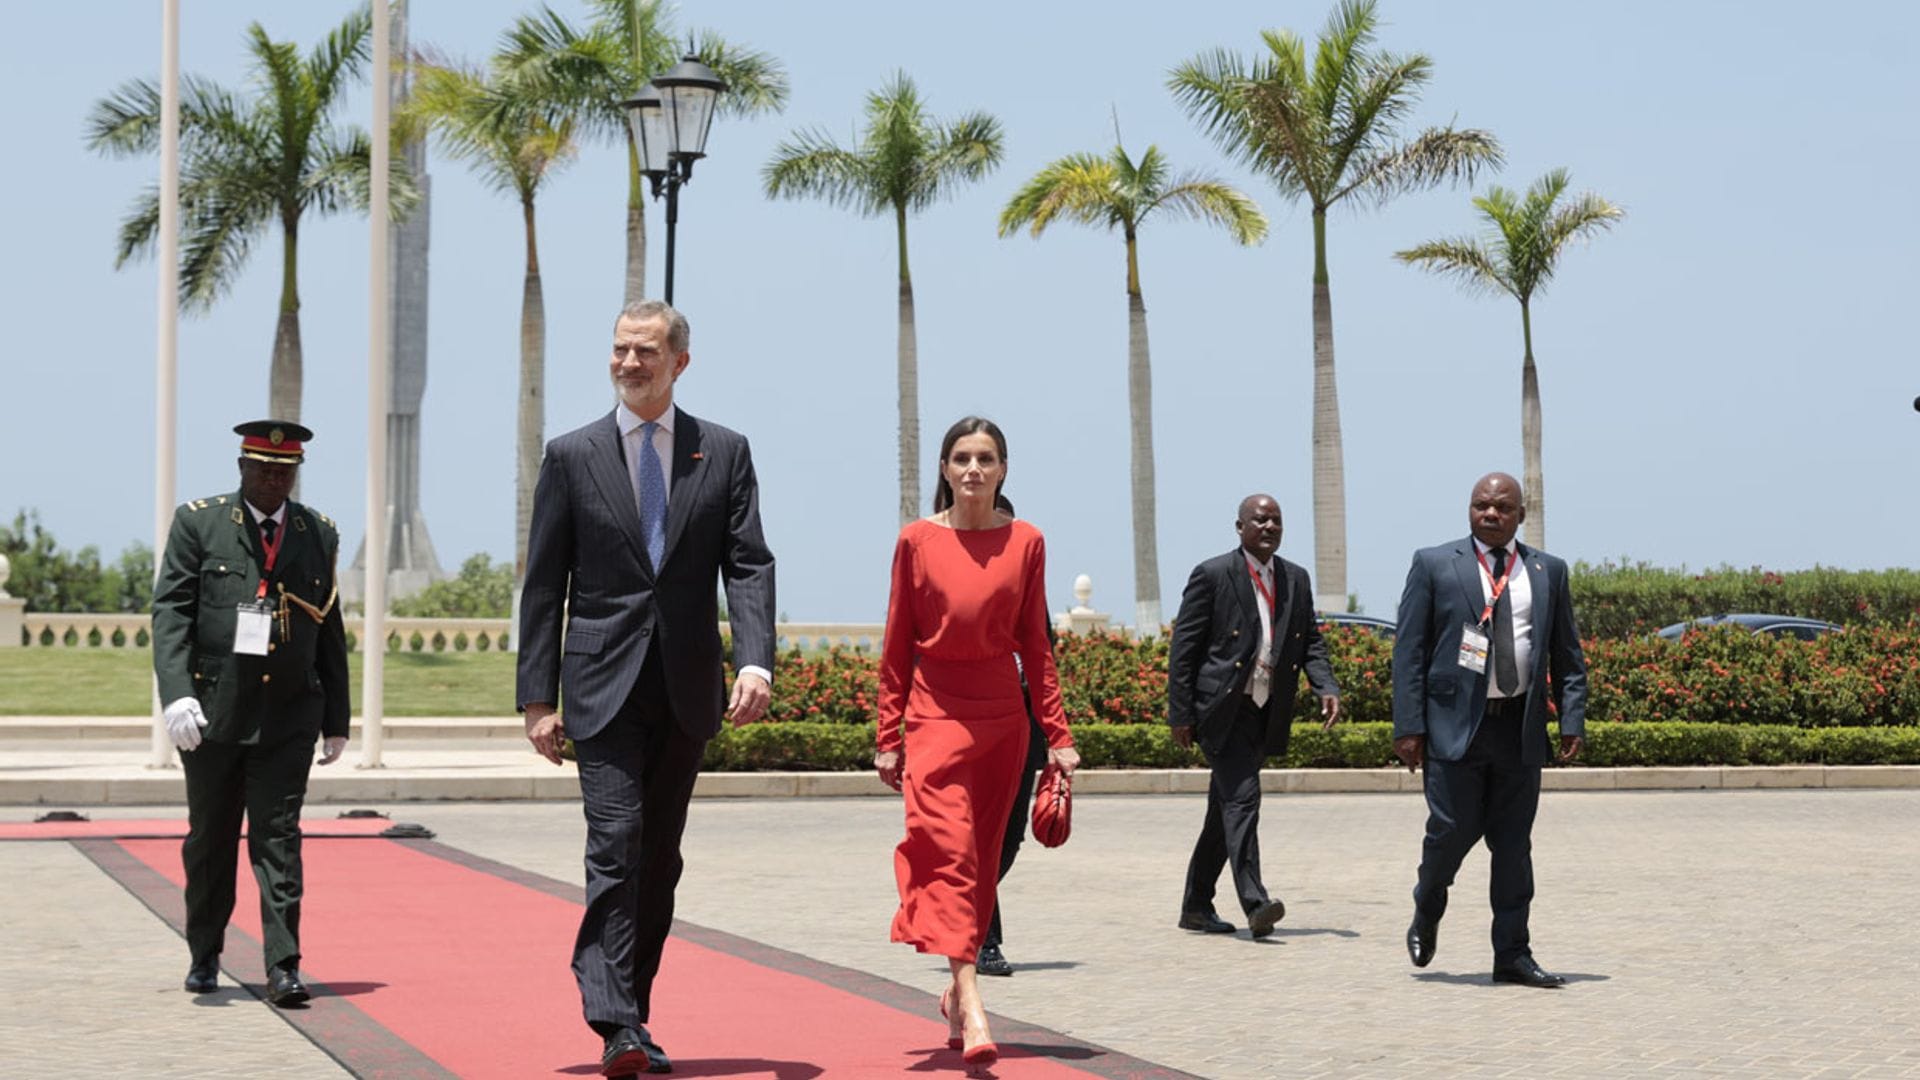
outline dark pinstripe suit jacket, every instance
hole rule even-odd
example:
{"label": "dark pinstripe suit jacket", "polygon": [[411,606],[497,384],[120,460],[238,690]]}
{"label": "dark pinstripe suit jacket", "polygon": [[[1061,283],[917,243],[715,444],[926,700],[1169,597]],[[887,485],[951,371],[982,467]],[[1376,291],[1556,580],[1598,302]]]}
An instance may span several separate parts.
{"label": "dark pinstripe suit jacket", "polygon": [[715,581],[726,588],[735,663],[773,669],[774,559],[762,536],[755,476],[748,441],[735,432],[677,410],[663,565],[654,567],[646,553],[639,513],[614,413],[549,442],[535,489],[521,608],[516,704],[559,703],[569,737],[592,738],[621,709],[650,651],[659,650],[666,687],[678,723],[688,734],[705,739],[718,732],[724,708],[724,683]]}

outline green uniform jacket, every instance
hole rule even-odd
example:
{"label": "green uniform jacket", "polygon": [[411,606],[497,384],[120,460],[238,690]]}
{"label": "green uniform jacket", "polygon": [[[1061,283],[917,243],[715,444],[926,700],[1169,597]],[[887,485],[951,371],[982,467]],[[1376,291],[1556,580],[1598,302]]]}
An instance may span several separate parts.
{"label": "green uniform jacket", "polygon": [[[235,655],[232,651],[238,605],[254,601],[263,575],[264,555],[257,530],[237,493],[195,500],[179,507],[175,513],[154,594],[152,629],[154,665],[163,704],[196,696],[209,723],[203,737],[222,743],[274,743],[290,737],[348,736],[350,709],[345,633],[334,586],[339,542],[333,522],[307,507],[289,500],[274,570],[267,578],[268,601],[275,615],[268,655]],[[296,597],[326,614],[320,622],[290,597]],[[281,587],[290,595],[281,619]]]}

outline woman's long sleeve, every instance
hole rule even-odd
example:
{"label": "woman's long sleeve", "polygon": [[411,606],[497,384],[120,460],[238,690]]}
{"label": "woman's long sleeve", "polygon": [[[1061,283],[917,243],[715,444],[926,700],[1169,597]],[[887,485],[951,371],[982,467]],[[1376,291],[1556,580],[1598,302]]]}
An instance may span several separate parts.
{"label": "woman's long sleeve", "polygon": [[902,724],[906,700],[913,676],[913,665],[916,636],[911,600],[913,588],[913,548],[904,532],[897,541],[892,568],[890,594],[880,660],[880,688],[876,727],[876,748],[878,752],[899,751],[903,746]]}
{"label": "woman's long sleeve", "polygon": [[1026,673],[1034,711],[1050,747],[1058,749],[1073,746],[1073,740],[1064,713],[1048,627],[1050,618],[1045,599],[1045,539],[1036,536],[1024,571],[1022,608],[1019,623],[1020,652]]}

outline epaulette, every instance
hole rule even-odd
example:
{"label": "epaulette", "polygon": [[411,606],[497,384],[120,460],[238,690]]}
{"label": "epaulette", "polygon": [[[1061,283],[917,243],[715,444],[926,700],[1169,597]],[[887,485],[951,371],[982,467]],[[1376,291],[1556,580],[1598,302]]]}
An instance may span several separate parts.
{"label": "epaulette", "polygon": [[190,500],[184,504],[184,508],[193,511],[201,511],[212,507],[225,506],[229,501],[229,497],[224,495]]}

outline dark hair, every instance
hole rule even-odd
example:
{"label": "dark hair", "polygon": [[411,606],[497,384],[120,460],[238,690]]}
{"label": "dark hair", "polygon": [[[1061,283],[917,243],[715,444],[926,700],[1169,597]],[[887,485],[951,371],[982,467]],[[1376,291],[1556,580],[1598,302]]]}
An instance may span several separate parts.
{"label": "dark hair", "polygon": [[[942,441],[939,458],[939,466],[932,512],[938,513],[951,507],[954,502],[953,492],[944,474],[944,467],[958,439],[965,436],[984,433],[993,439],[1003,464],[1008,460],[1006,439],[1000,428],[991,421],[977,416],[968,416],[959,420],[948,429]],[[999,497],[999,487],[994,494]]]}

